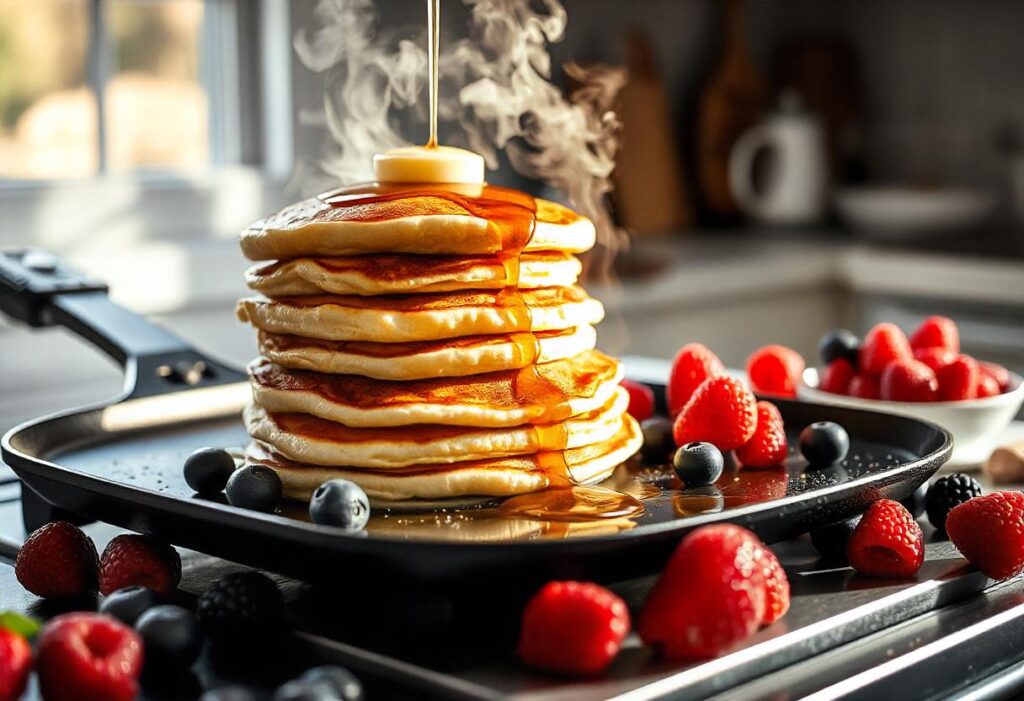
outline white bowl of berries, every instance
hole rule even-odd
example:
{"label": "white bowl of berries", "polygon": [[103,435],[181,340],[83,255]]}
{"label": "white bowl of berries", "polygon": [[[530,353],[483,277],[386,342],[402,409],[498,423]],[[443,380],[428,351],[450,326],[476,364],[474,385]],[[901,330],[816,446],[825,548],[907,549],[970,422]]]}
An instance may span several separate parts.
{"label": "white bowl of berries", "polygon": [[797,393],[800,398],[808,401],[906,415],[937,424],[947,429],[954,436],[954,453],[945,468],[961,468],[980,465],[987,459],[998,437],[1012,421],[1024,402],[1024,383],[1021,376],[995,364],[977,360],[959,352],[959,336],[955,322],[944,317],[928,317],[908,340],[899,327],[886,323],[878,324],[867,333],[862,341],[849,331],[839,330],[826,333],[819,348],[825,367],[805,369]]}

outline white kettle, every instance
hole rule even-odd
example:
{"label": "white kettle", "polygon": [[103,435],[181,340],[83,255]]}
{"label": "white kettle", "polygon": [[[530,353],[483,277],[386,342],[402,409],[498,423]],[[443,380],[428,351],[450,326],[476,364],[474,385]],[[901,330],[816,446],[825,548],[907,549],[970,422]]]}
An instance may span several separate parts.
{"label": "white kettle", "polygon": [[826,213],[829,183],[829,174],[824,133],[820,120],[802,109],[799,96],[790,90],[781,96],[780,108],[740,137],[731,151],[729,162],[729,180],[732,193],[741,210],[760,223],[776,226],[800,226],[819,222]]}

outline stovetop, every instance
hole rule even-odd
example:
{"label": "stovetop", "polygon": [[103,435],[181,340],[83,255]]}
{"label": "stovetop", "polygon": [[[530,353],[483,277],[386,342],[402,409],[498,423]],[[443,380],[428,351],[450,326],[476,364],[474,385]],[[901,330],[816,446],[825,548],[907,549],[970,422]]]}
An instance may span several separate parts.
{"label": "stovetop", "polygon": [[[716,660],[686,667],[658,662],[633,637],[605,675],[585,680],[549,676],[524,669],[510,654],[518,606],[502,599],[500,589],[446,594],[402,591],[366,593],[358,591],[357,579],[330,587],[276,577],[289,603],[289,622],[295,636],[272,659],[255,665],[205,654],[193,673],[171,687],[145,688],[145,699],[188,698],[226,681],[245,682],[269,693],[272,688],[308,666],[329,661],[349,666],[365,681],[373,698],[439,698],[539,700],[692,698],[749,699],[844,698],[1009,698],[1024,685],[1024,583],[1020,578],[996,585],[965,564],[949,543],[930,534],[925,565],[914,581],[884,582],[862,578],[846,568],[825,568],[805,537],[776,547],[792,583],[792,610],[783,620],[757,634],[739,649]],[[0,484],[0,569],[0,608],[17,608],[43,617],[57,613],[19,588],[10,565],[23,537],[17,483]],[[217,576],[242,566],[183,550],[182,604],[188,605]],[[653,580],[647,577],[613,586],[634,608],[642,601]],[[119,530],[94,523],[85,528],[101,548]]]}

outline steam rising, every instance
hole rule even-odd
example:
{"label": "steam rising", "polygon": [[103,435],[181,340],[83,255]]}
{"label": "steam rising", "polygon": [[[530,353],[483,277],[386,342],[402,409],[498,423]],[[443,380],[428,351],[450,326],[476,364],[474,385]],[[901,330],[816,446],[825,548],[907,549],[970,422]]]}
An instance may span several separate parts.
{"label": "steam rising", "polygon": [[[626,79],[625,70],[600,66],[588,70],[573,64],[565,66],[566,74],[580,86],[567,98],[551,81],[551,61],[546,47],[563,39],[568,15],[557,0],[464,0],[471,14],[469,37],[442,49],[439,120],[460,123],[469,148],[483,155],[489,168],[498,168],[498,150],[504,150],[512,166],[524,176],[537,179],[564,193],[576,209],[594,220],[603,252],[596,264],[606,268],[612,254],[624,244],[624,235],[614,225],[606,203],[617,145],[618,122],[610,107]],[[372,180],[372,154],[409,143],[397,130],[396,118],[406,113],[425,118],[427,71],[426,42],[414,40],[424,29],[404,39],[397,32],[376,33],[378,18],[371,0],[320,0],[315,11],[317,27],[297,34],[295,48],[304,65],[326,77],[323,119],[332,140],[326,155],[318,165],[329,182],[311,180],[308,173],[300,176],[315,186]]]}

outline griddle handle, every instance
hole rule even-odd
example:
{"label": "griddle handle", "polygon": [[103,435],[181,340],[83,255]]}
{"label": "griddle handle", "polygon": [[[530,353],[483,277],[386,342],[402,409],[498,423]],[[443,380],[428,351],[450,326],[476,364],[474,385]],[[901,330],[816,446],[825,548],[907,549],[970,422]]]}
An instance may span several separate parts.
{"label": "griddle handle", "polygon": [[0,310],[32,326],[63,326],[94,344],[125,368],[125,390],[128,397],[151,396],[190,388],[223,384],[243,380],[244,373],[207,357],[192,348],[187,342],[110,300],[106,285],[88,279],[49,253],[34,249],[0,252]]}

